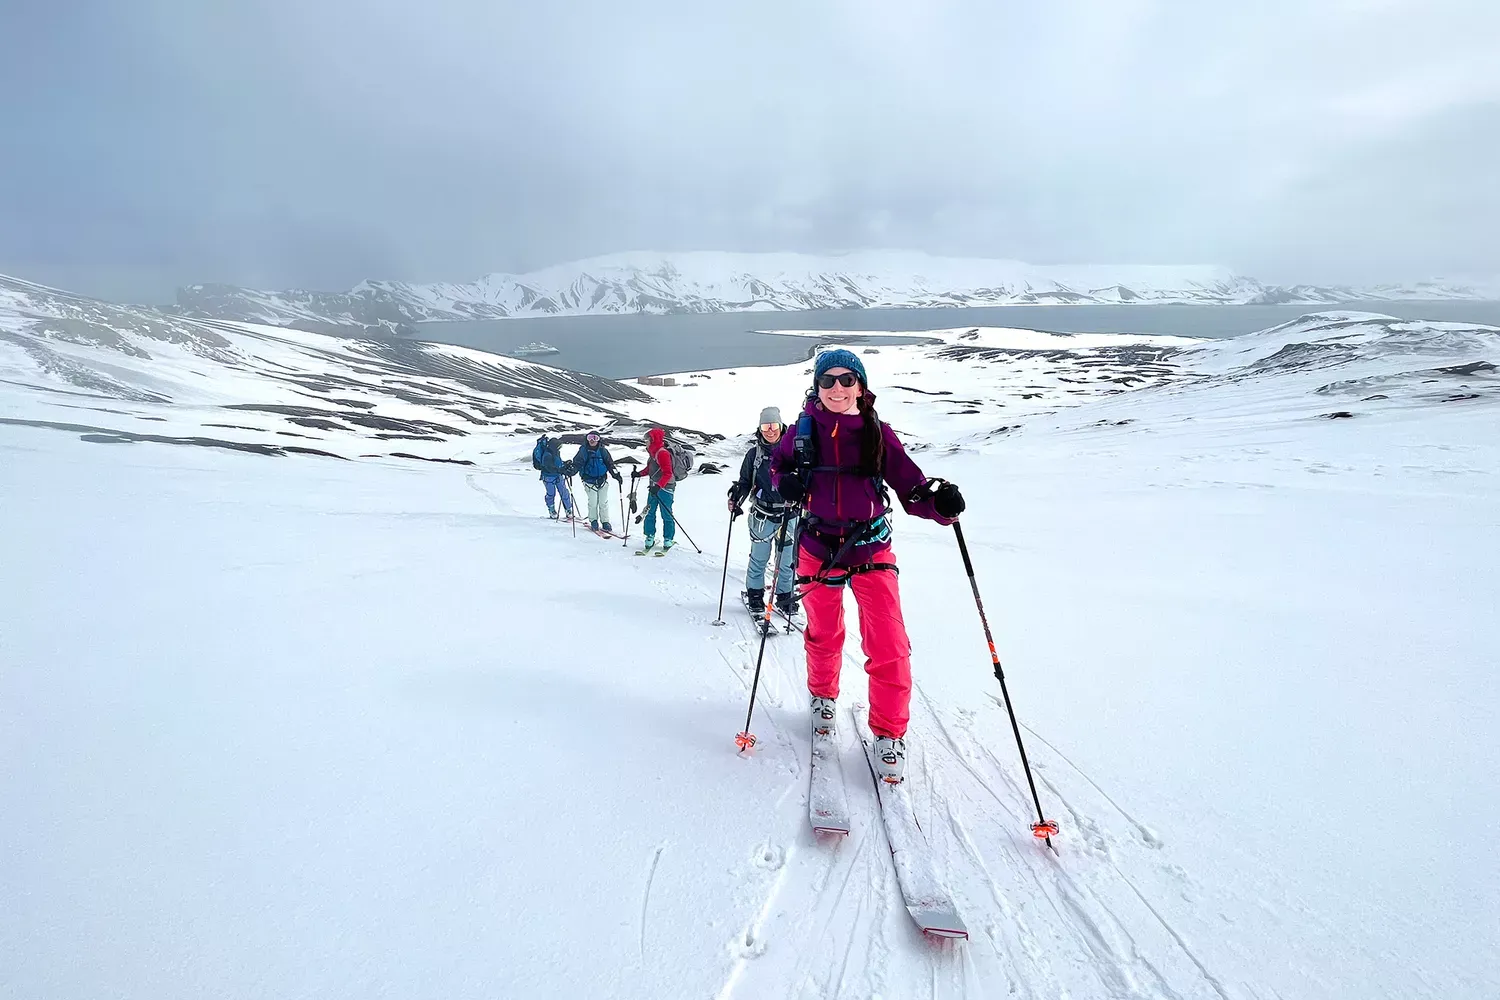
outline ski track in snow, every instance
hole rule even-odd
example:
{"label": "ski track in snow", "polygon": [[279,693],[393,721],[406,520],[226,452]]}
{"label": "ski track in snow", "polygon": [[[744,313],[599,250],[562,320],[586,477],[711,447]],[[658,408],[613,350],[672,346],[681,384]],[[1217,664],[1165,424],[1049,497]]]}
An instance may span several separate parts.
{"label": "ski track in snow", "polygon": [[[853,828],[846,843],[820,843],[807,827],[803,739],[790,736],[803,723],[801,643],[783,634],[768,639],[760,681],[767,719],[778,733],[773,752],[792,755],[792,783],[778,805],[784,840],[791,845],[744,939],[745,949],[717,996],[854,997],[920,979],[930,997],[987,997],[975,952],[989,951],[1012,997],[1062,996],[1078,989],[1077,972],[1093,983],[1088,996],[1231,999],[1234,995],[1114,860],[1119,844],[1101,820],[1071,802],[1065,785],[1038,772],[1038,785],[1064,825],[1061,859],[1052,859],[1039,842],[1013,834],[1033,822],[1031,798],[1022,779],[965,726],[953,726],[918,683],[913,688],[912,735],[921,737],[913,789],[933,857],[975,933],[968,945],[923,940],[904,912],[874,794],[866,782],[848,704],[857,708],[863,664],[847,653],[840,713],[841,759]],[[1164,842],[1048,741],[1036,740],[1126,823],[1134,842],[1157,853]],[[720,652],[732,671],[735,654],[745,658],[745,688],[760,638],[747,621],[739,623],[734,655]],[[1011,899],[1045,901],[1056,920],[1050,928],[1035,928]],[[1170,954],[1155,952],[1132,931],[1145,921],[1161,929]],[[1084,876],[1069,870],[1080,853],[1098,861]],[[756,961],[787,947],[793,956],[779,961]],[[1009,730],[995,727],[988,740],[1010,742]],[[1058,932],[1068,928],[1068,945],[1059,949]],[[866,891],[849,891],[861,881]]]}
{"label": "ski track in snow", "polygon": [[665,845],[658,845],[653,855],[648,871],[642,897],[640,924],[640,953],[643,963],[646,958],[646,944],[649,914],[649,907],[651,890]]}
{"label": "ski track in snow", "polygon": [[[1063,827],[1060,861],[1028,834],[1033,810],[1024,782],[966,727],[951,725],[919,683],[913,686],[914,797],[935,864],[973,930],[969,943],[928,941],[912,925],[897,886],[880,814],[853,720],[862,708],[863,663],[848,651],[840,709],[840,762],[850,802],[852,831],[847,838],[817,838],[808,825],[805,757],[809,739],[791,735],[805,726],[805,672],[800,636],[781,634],[768,638],[755,717],[771,724],[776,740],[759,744],[754,753],[786,756],[790,782],[776,805],[779,842],[787,845],[754,918],[732,947],[736,960],[716,996],[824,998],[884,996],[985,997],[1003,980],[1007,996],[1052,997],[1068,994],[1189,1000],[1233,997],[1185,940],[1113,862],[1113,839],[1102,822],[1069,803],[1058,783],[1042,779]],[[761,637],[746,618],[735,624],[734,652],[720,655],[747,691]],[[1131,838],[1155,850],[1160,838],[1115,803],[1088,775],[1065,760],[1070,771],[1129,824]],[[1143,919],[1162,928],[1170,953],[1158,955],[1131,932]],[[717,592],[658,582],[688,603],[714,604]],[[1086,880],[1068,870],[1081,852],[1099,861]],[[1043,901],[1053,919],[1036,927],[1026,913]],[[1011,741],[1008,728],[994,727],[987,739]],[[750,849],[764,852],[776,837]]]}

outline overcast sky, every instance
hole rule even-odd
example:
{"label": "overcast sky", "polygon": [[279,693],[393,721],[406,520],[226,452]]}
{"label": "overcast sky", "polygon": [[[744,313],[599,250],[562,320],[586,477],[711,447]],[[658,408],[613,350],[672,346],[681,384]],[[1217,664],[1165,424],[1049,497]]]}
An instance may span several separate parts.
{"label": "overcast sky", "polygon": [[622,250],[802,250],[891,247],[1052,263],[1221,263],[1269,281],[1367,281],[1500,271],[1500,6],[1490,0],[767,0],[745,3],[674,0],[333,0],[78,0],[63,4],[0,1],[0,270],[101,295],[168,300],[177,284],[220,280],[265,287],[347,288],[365,277],[462,280]]}

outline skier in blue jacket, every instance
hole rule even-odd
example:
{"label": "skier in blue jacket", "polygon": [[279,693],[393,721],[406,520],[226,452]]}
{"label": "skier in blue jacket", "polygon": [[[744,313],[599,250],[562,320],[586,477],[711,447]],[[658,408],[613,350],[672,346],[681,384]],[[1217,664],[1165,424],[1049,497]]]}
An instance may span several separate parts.
{"label": "skier in blue jacket", "polygon": [[532,453],[533,466],[538,470],[545,489],[545,502],[551,519],[560,519],[555,504],[555,497],[560,495],[564,511],[570,521],[574,516],[573,500],[566,483],[567,466],[561,457],[561,441],[543,434],[538,438]]}
{"label": "skier in blue jacket", "polygon": [[583,481],[587,502],[588,518],[591,531],[613,533],[609,517],[608,479],[613,478],[618,486],[623,484],[622,476],[616,471],[614,459],[603,445],[598,431],[590,431],[569,464]]}

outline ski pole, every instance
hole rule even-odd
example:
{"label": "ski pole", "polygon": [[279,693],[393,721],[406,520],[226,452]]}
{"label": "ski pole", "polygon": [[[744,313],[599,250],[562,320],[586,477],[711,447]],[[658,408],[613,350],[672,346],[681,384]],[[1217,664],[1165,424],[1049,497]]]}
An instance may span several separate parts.
{"label": "ski pole", "polygon": [[727,624],[722,618],[723,605],[727,580],[727,563],[731,542],[733,525],[739,514],[737,510],[731,513],[731,519],[726,536],[726,543],[723,574],[721,578],[721,591],[718,608],[717,619],[710,624],[716,626],[723,626]]}
{"label": "ski pole", "polygon": [[1038,821],[1030,826],[1033,836],[1043,840],[1056,854],[1056,847],[1052,844],[1051,837],[1058,834],[1059,828],[1055,821],[1045,819],[1016,717],[1013,708],[1002,666],[998,656],[984,609],[973,568],[960,523],[956,521],[952,525],[973,593],[992,661],[994,673],[1001,687],[1004,700],[1037,813]]}
{"label": "ski pole", "polygon": [[572,481],[572,477],[568,476],[565,481],[567,486],[569,505],[571,509],[569,512],[570,522],[573,537],[576,539],[577,521],[577,500]]}
{"label": "ski pole", "polygon": [[[636,494],[638,479],[632,474],[632,482],[630,496],[629,508],[631,513],[635,513],[637,509],[637,503]],[[622,519],[625,523],[625,528],[623,546],[628,548],[630,526],[631,522],[627,515],[624,514],[622,509]],[[622,490],[622,504],[624,498]]]}
{"label": "ski pole", "polygon": [[702,551],[683,526],[681,522],[677,517],[674,510],[672,516],[675,527],[680,530],[693,546],[698,553],[702,555]]}
{"label": "ski pole", "polygon": [[789,615],[777,608],[775,613],[787,622],[785,631],[789,633],[794,629],[805,634],[805,630]]}
{"label": "ski pole", "polygon": [[[753,677],[748,710],[744,730],[736,735],[735,742],[741,752],[747,752],[756,745],[756,738],[750,731],[750,723],[753,713],[766,643],[771,626],[771,606],[768,602],[763,613],[761,630],[762,636]],[[780,562],[781,551],[784,546],[785,532],[784,520],[778,530],[777,543],[777,566]]]}

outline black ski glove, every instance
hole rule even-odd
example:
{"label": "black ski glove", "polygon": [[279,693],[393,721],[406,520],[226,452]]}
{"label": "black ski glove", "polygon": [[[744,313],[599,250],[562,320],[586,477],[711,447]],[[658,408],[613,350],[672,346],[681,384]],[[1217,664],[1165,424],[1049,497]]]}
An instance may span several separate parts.
{"label": "black ski glove", "polygon": [[933,491],[934,510],[942,517],[946,519],[956,519],[966,508],[966,504],[957,486],[950,482],[945,481]]}
{"label": "black ski glove", "polygon": [[782,498],[791,503],[796,504],[801,502],[805,495],[806,491],[800,479],[793,475],[789,475],[781,478],[776,490]]}
{"label": "black ski glove", "polygon": [[621,475],[617,472],[610,473],[618,486],[623,487],[623,480]]}

